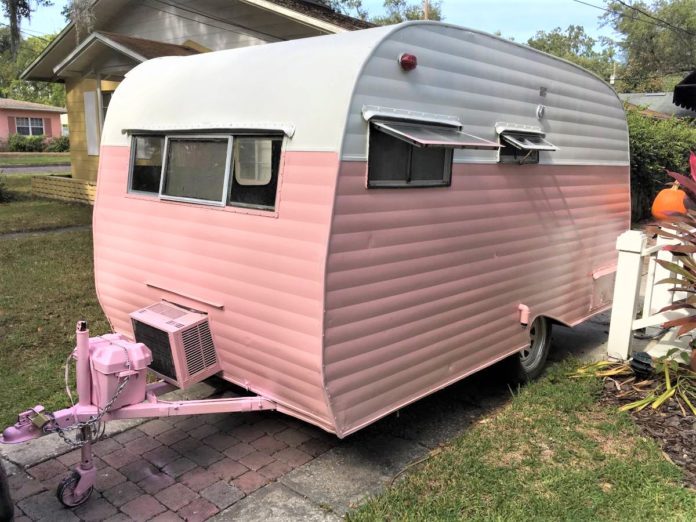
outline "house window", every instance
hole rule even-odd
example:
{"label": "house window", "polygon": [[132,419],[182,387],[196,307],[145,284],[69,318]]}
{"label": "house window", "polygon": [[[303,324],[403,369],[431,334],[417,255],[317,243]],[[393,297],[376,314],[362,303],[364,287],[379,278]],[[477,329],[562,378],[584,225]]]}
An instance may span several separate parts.
{"label": "house window", "polygon": [[499,151],[499,163],[535,164],[539,162],[539,151],[554,151],[558,148],[546,140],[541,132],[521,132],[513,130],[501,130],[500,135],[501,147]]}
{"label": "house window", "polygon": [[102,117],[101,121],[103,126],[106,117],[107,111],[113,95],[114,91],[101,91],[102,103]]}
{"label": "house window", "polygon": [[224,198],[227,181],[227,174],[231,149],[231,137],[177,137],[167,137],[166,144],[165,165],[163,171],[160,193],[160,198],[203,203],[216,203],[224,206]]}
{"label": "house window", "polygon": [[153,193],[155,194],[159,193],[163,158],[164,140],[164,136],[134,136],[132,139],[132,149],[131,172],[129,190],[137,192]]}
{"label": "house window", "polygon": [[453,148],[478,148],[495,149],[499,148],[499,144],[460,131],[458,127],[427,124],[416,122],[383,122],[373,122],[370,130],[368,168],[368,187],[424,187],[449,186],[451,182]]}
{"label": "house window", "polygon": [[15,121],[16,125],[16,130],[18,134],[28,136],[33,136],[44,135],[44,124],[42,118],[35,118],[17,117]]}
{"label": "house window", "polygon": [[234,139],[233,164],[233,170],[228,201],[230,205],[257,208],[268,210],[274,209],[275,205],[282,139],[276,138],[238,137]]}

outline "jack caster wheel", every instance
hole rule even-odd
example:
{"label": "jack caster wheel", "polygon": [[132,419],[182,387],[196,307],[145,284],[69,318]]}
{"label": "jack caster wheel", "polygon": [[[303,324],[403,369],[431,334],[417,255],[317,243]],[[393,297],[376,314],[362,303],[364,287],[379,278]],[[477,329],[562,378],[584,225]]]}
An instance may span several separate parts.
{"label": "jack caster wheel", "polygon": [[56,494],[58,499],[65,507],[72,508],[76,507],[86,502],[93,492],[93,486],[88,489],[82,496],[78,497],[75,496],[75,489],[80,479],[80,475],[77,471],[73,471],[72,473],[64,478],[63,479],[58,486]]}

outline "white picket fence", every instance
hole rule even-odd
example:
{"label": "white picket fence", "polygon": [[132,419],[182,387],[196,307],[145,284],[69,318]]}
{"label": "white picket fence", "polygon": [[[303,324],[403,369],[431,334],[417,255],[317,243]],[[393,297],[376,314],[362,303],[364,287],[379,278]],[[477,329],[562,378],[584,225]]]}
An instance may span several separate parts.
{"label": "white picket fence", "polygon": [[[689,310],[659,311],[676,300],[683,299],[685,294],[670,292],[671,284],[654,284],[673,275],[670,271],[656,263],[657,259],[675,261],[669,252],[662,250],[663,246],[676,243],[676,241],[658,237],[655,245],[647,247],[648,239],[643,232],[631,230],[623,233],[617,240],[618,260],[607,350],[609,358],[628,360],[632,353],[631,347],[634,331],[661,325],[665,322],[690,315]],[[687,350],[691,337],[687,336],[680,338],[676,337],[677,328],[673,328],[648,346],[648,352],[656,356],[663,355],[672,348]],[[645,288],[641,317],[636,319],[641,288]],[[647,272],[644,273],[646,256],[648,259]]]}

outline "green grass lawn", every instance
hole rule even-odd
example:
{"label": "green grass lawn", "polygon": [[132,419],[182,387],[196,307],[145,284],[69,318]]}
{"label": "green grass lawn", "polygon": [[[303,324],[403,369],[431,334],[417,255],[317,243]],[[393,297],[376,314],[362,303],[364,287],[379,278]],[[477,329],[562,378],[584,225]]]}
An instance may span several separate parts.
{"label": "green grass lawn", "polygon": [[0,183],[4,184],[6,190],[14,195],[14,200],[8,203],[0,203],[0,234],[50,229],[76,225],[86,225],[91,223],[92,207],[88,205],[76,203],[68,203],[52,200],[35,198],[31,198],[31,178],[37,174],[13,174],[11,175],[0,176]]}
{"label": "green grass lawn", "polygon": [[0,153],[0,168],[4,167],[21,166],[34,166],[57,165],[70,165],[71,162],[69,153]]}
{"label": "green grass lawn", "polygon": [[0,384],[0,426],[14,423],[16,412],[41,402],[50,410],[66,407],[68,401],[64,391],[62,365],[74,345],[75,322],[80,319],[87,320],[94,335],[108,332],[109,327],[97,302],[94,288],[91,231],[74,231],[57,234],[0,239]]}
{"label": "green grass lawn", "polygon": [[656,442],[640,436],[630,417],[596,402],[602,384],[597,380],[573,380],[566,377],[573,367],[571,362],[553,367],[546,377],[524,388],[503,408],[482,421],[423,463],[412,468],[405,478],[349,515],[349,521],[399,520],[536,520],[591,520],[614,521],[637,520],[693,520],[696,512],[696,492],[680,485],[681,470],[664,458]]}
{"label": "green grass lawn", "polygon": [[91,223],[91,206],[31,198],[31,175],[3,176],[5,188],[14,197],[13,201],[0,204],[0,426],[14,423],[17,411],[43,402],[49,409],[65,407],[67,400],[63,391],[62,365],[74,342],[74,325],[76,320],[83,318],[91,321],[94,332],[101,333],[108,331],[108,325],[96,301],[93,278],[91,232],[87,230],[27,236],[3,237],[6,233],[47,229]]}

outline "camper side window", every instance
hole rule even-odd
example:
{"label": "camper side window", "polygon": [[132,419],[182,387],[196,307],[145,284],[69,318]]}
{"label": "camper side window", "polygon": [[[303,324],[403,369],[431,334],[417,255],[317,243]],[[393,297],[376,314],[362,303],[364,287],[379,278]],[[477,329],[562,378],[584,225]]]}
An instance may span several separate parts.
{"label": "camper side window", "polygon": [[157,194],[159,191],[163,156],[164,140],[164,136],[133,136],[132,141],[132,153],[129,189],[131,191]]}
{"label": "camper side window", "polygon": [[540,151],[551,152],[557,150],[557,147],[545,139],[544,135],[539,132],[520,132],[503,130],[500,134],[500,138],[501,146],[499,150],[499,163],[538,164]]}
{"label": "camper side window", "polygon": [[420,187],[449,186],[451,182],[452,154],[452,148],[436,147],[420,147],[398,138],[389,135],[378,129],[373,125],[370,130],[368,168],[368,187]]}
{"label": "camper side window", "polygon": [[164,176],[161,185],[160,196],[164,199],[216,204],[223,205],[230,148],[231,137],[167,137]]}
{"label": "camper side window", "polygon": [[274,210],[282,143],[282,138],[252,137],[238,137],[234,139],[233,165],[228,202],[233,206],[256,208],[264,210]]}

